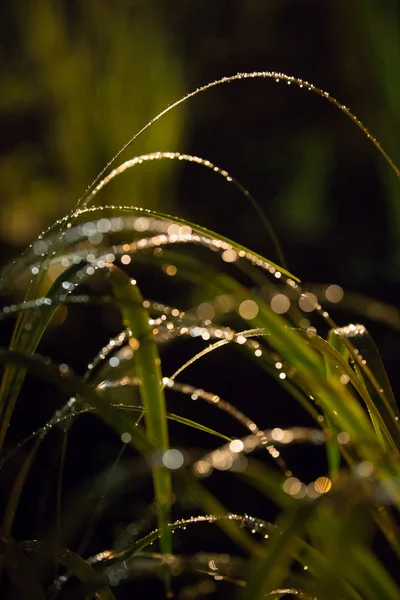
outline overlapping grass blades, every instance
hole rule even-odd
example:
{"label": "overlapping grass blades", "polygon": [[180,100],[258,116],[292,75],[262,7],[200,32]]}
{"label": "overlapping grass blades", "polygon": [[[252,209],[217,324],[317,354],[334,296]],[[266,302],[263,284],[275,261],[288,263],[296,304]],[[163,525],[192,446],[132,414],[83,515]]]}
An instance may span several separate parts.
{"label": "overlapping grass blades", "polygon": [[[189,562],[172,554],[171,532],[192,523],[215,523],[232,541],[232,557],[238,547],[249,559],[250,568],[245,576],[231,557],[233,568],[216,577],[239,586],[239,598],[281,598],[294,595],[307,599],[379,600],[400,598],[400,592],[390,571],[370,549],[375,526],[383,534],[397,562],[400,556],[400,541],[396,521],[400,504],[400,430],[398,409],[379,354],[364,327],[339,328],[318,300],[307,292],[295,275],[235,242],[191,222],[159,212],[128,206],[88,206],[111,179],[145,160],[171,159],[186,160],[212,169],[236,185],[257,211],[258,205],[245,188],[224,171],[205,160],[177,153],[161,152],[129,160],[102,179],[102,171],[70,214],[41,236],[42,250],[38,256],[31,247],[3,273],[2,287],[12,289],[14,281],[27,282],[23,302],[2,308],[1,318],[18,316],[9,350],[0,349],[0,362],[4,368],[0,399],[0,448],[4,441],[27,370],[52,384],[62,395],[53,418],[28,440],[40,436],[17,476],[3,521],[3,534],[9,538],[23,486],[40,439],[51,428],[84,413],[94,413],[135,448],[137,461],[143,460],[152,476],[158,528],[125,547],[101,552],[87,561],[68,550],[57,550],[53,559],[83,582],[82,594],[110,600],[114,597],[105,583],[129,578],[142,551],[159,538],[162,555],[145,556],[167,581]],[[217,395],[178,381],[183,371],[189,381],[190,366],[225,350],[229,345],[252,360],[301,404],[322,431],[280,429],[278,422],[266,431],[251,418],[251,402],[245,414]],[[85,309],[91,303],[117,306],[125,329],[97,353],[84,376],[77,376],[69,366],[41,357],[37,350],[59,305],[74,303]],[[203,318],[196,306],[188,310],[142,299],[139,285],[130,275],[135,263],[162,270],[185,281],[197,299],[211,306],[212,318]],[[205,477],[216,471],[233,471],[238,487],[251,485],[278,507],[280,517],[272,525],[261,519],[232,513],[209,491]],[[188,418],[166,412],[166,393],[173,388],[190,396],[199,397],[237,419],[252,434],[242,439],[233,439],[228,428],[223,432]],[[170,110],[199,93],[223,83],[252,78],[269,78],[306,88],[327,99],[354,121],[383,155],[398,177],[400,172],[363,124],[345,107],[328,94],[305,81],[274,72],[254,72],[221,79],[192,92],[160,113],[126,144],[106,168],[149,127]],[[329,474],[307,484],[292,474],[283,457],[285,445],[301,441],[327,444]],[[169,451],[168,418],[222,439],[227,444],[202,455],[184,448],[177,468],[163,459]],[[207,342],[206,347],[192,354],[176,371],[163,377],[158,347],[167,352],[171,343],[185,340],[188,336]],[[37,598],[42,600],[43,590],[19,546],[7,540],[12,555],[25,571]],[[171,523],[170,513],[174,497],[176,511],[184,498],[207,514]],[[304,327],[303,304],[307,298],[310,313],[332,329],[326,342],[309,323]],[[95,276],[109,281],[111,292],[98,296],[80,291]],[[140,403],[127,405],[118,401],[118,392],[125,386],[139,390]],[[252,457],[252,453],[265,446],[279,468],[275,469]],[[205,265],[201,254],[189,254],[193,246],[210,251],[216,265]],[[277,294],[286,299],[286,310],[274,310],[272,300]],[[21,549],[29,553],[41,546],[29,541]],[[222,266],[227,262],[238,268],[237,277]],[[219,568],[211,557],[209,574],[214,577]],[[252,301],[250,313],[240,308],[248,301]],[[50,283],[49,273],[56,268],[55,282]],[[144,428],[135,417],[144,414]],[[55,583],[61,588],[68,575]],[[283,259],[279,244],[275,243],[278,255]]]}

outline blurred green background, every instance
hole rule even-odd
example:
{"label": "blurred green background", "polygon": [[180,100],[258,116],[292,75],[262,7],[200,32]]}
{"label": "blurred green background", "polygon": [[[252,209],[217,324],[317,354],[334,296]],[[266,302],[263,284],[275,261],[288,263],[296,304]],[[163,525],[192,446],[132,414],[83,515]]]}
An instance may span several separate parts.
{"label": "blurred green background", "polygon": [[[141,127],[148,118],[184,92],[181,61],[169,35],[151,2],[134,3],[118,2],[61,2],[29,0],[1,5],[3,34],[0,106],[3,134],[0,168],[1,219],[1,237],[9,243],[18,246],[28,244],[43,227],[70,209],[97,173],[119,148],[129,135]],[[127,202],[146,203],[150,197],[156,204],[159,196],[169,197],[170,184],[169,165],[160,164],[151,178],[139,169],[127,186],[119,190]],[[181,138],[182,114],[174,113],[136,145],[139,152],[147,152],[158,146],[175,147]]]}
{"label": "blurred green background", "polygon": [[[242,70],[277,70],[300,76],[329,91],[350,108],[365,122],[396,162],[400,162],[398,131],[400,119],[400,12],[397,0],[353,0],[346,2],[311,0],[275,0],[176,2],[113,0],[22,0],[18,2],[3,1],[0,8],[0,117],[2,134],[0,144],[0,233],[4,261],[29,243],[46,226],[71,208],[90,182],[127,139],[159,111],[185,93],[213,79]],[[328,103],[304,91],[266,81],[250,81],[219,87],[181,106],[148,130],[122,158],[156,150],[185,151],[204,156],[232,173],[255,194],[274,225],[292,270],[304,278],[316,280],[330,279],[376,292],[382,285],[393,285],[390,295],[398,290],[400,257],[400,183],[370,143],[350,121]],[[146,206],[188,217],[255,248],[274,259],[274,249],[251,210],[235,192],[201,168],[167,162],[141,166],[108,188],[98,201]]]}

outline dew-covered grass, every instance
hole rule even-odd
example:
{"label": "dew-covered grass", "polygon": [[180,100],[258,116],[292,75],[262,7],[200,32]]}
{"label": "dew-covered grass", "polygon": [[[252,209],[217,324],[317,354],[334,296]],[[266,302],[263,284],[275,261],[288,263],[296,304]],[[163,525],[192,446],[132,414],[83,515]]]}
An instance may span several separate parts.
{"label": "dew-covered grass", "polygon": [[[2,568],[9,591],[23,598],[124,598],[135,594],[140,579],[163,581],[154,593],[185,598],[233,596],[246,599],[298,596],[305,599],[378,600],[400,598],[396,577],[399,565],[400,451],[399,411],[381,357],[363,321],[363,316],[399,329],[398,309],[348,292],[336,284],[306,286],[288,269],[282,248],[265,214],[251,193],[228,172],[205,159],[173,151],[159,151],[114,164],[146,129],[183,102],[217,85],[255,78],[269,79],[316,93],[350,118],[372,142],[398,177],[399,171],[379,143],[348,108],[312,84],[281,73],[255,72],[227,77],[198,89],[166,108],[137,133],[108,164],[69,213],[50,228],[2,272],[1,290],[14,300],[1,308],[0,317],[15,324],[9,348],[0,348],[2,370],[0,442],[2,472],[17,464],[2,515]],[[188,162],[211,169],[237,188],[273,240],[276,255],[272,260],[204,227],[180,218],[127,204],[101,205],[101,192],[116,177],[145,162],[165,159]],[[96,419],[105,424],[119,449],[117,456],[108,456],[108,476],[95,486],[86,523],[78,524],[79,500],[65,508],[63,476],[71,437],[83,419],[90,437]],[[44,539],[14,539],[25,486],[36,461],[46,460],[42,449],[61,445],[55,483],[56,521]],[[66,308],[76,310],[83,323],[91,315],[118,313],[119,330],[111,336],[103,332],[100,318],[89,341],[104,339],[83,370],[40,351]],[[52,390],[52,411],[39,426],[15,443],[8,442],[16,417],[26,410],[41,415],[39,394],[25,408],[18,405],[28,400],[23,387],[27,373]],[[286,402],[288,413],[296,403],[306,417],[303,425],[264,421],[255,407],[261,396],[264,403]],[[239,384],[248,363],[261,374],[262,387],[249,376],[240,406],[230,400],[228,381]],[[191,380],[193,369],[206,374],[212,359],[218,367],[219,388],[228,390],[222,395]],[[108,499],[133,486],[129,518],[114,507],[107,521]],[[219,528],[225,536],[223,552],[211,532],[206,549],[199,531],[202,527]],[[224,488],[209,483],[229,476],[230,506],[217,493]],[[101,547],[95,532],[107,522],[109,545]],[[353,312],[360,323],[340,323],[340,308]],[[163,296],[162,289],[179,289],[174,305]],[[315,454],[319,472],[306,480],[308,466]],[[176,534],[193,536],[187,550],[182,540],[176,549]],[[78,357],[85,352],[84,332],[74,347]],[[142,497],[147,506],[143,516],[134,509]],[[246,506],[244,513],[235,511],[235,501]],[[235,366],[220,357],[235,355]],[[141,283],[157,293],[147,297]],[[90,460],[83,450],[79,461]]]}

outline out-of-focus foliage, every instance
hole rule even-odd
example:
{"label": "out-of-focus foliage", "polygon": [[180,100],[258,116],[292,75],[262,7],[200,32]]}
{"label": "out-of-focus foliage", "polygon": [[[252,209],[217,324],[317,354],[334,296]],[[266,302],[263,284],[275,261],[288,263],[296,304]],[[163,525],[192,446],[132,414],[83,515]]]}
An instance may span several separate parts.
{"label": "out-of-focus foliage", "polygon": [[[151,2],[138,2],[130,6],[124,2],[97,2],[92,0],[78,3],[27,0],[14,5],[6,20],[15,26],[16,35],[2,52],[0,116],[10,131],[14,124],[23,124],[22,142],[10,148],[0,157],[0,236],[11,244],[24,245],[33,239],[45,225],[71,207],[104,165],[130,136],[169,102],[183,93],[180,64],[168,33]],[[118,188],[120,201],[162,208],[167,198],[171,199],[173,186],[170,175],[170,165],[166,161],[154,174],[139,170],[126,186],[123,179]],[[181,135],[182,111],[176,111],[148,132],[135,147],[136,152],[178,148]]]}
{"label": "out-of-focus foliage", "polygon": [[[161,108],[202,83],[241,70],[272,69],[303,77],[331,92],[363,119],[397,163],[397,145],[400,50],[398,33],[399,11],[397,1],[338,3],[334,1],[227,2],[177,3],[171,8],[168,3],[120,0],[99,2],[6,0],[0,6],[0,116],[2,131],[0,170],[0,239],[23,247],[44,225],[71,207],[97,173],[124,142]],[[320,263],[332,268],[332,277],[359,284],[394,279],[400,255],[400,207],[396,181],[363,138],[329,107],[269,84],[211,94],[207,99],[185,106],[185,145],[181,140],[183,111],[173,112],[135,144],[134,153],[161,150],[183,150],[202,155],[232,172],[260,199],[298,272],[318,244]],[[156,208],[179,213],[219,230],[225,206],[236,199],[221,193],[218,203],[208,196],[209,182],[207,175],[181,180],[181,196],[171,179],[169,161],[155,170],[150,166],[118,182],[118,199]],[[238,218],[224,232],[250,245],[255,239],[259,250],[271,255],[271,247],[244,208],[231,204]],[[340,228],[347,270],[334,271],[336,263],[329,264]],[[306,277],[318,278],[316,260]],[[363,243],[365,229],[370,228],[370,245]],[[251,230],[251,239],[246,239],[240,230]]]}
{"label": "out-of-focus foliage", "polygon": [[[359,2],[365,25],[365,36],[371,49],[376,85],[380,91],[380,99],[381,109],[378,116],[378,121],[386,140],[389,151],[395,160],[399,162],[400,154],[398,142],[400,123],[400,9],[399,3],[394,0],[384,3],[379,3],[369,0],[365,3]],[[395,260],[395,266],[400,267],[400,190],[397,182],[382,167],[382,178],[385,184],[389,201],[391,233],[396,245]]]}

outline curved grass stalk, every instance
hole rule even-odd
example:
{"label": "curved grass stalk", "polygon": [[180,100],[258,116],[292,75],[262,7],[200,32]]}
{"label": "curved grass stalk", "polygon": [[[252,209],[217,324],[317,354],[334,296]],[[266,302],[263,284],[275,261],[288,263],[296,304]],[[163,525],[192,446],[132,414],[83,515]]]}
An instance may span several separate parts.
{"label": "curved grass stalk", "polygon": [[[248,529],[253,535],[258,534],[264,538],[269,538],[269,532],[274,530],[275,526],[267,521],[247,515],[240,515],[232,513],[226,513],[224,514],[208,514],[175,521],[167,526],[171,533],[181,530],[186,530],[188,526],[195,524],[214,523],[218,524],[223,523],[229,524],[229,529],[233,523],[240,524],[240,527]],[[128,548],[124,550],[104,550],[88,558],[86,562],[90,565],[95,565],[97,570],[109,574],[112,570],[114,566],[119,570],[122,565],[125,570],[129,569],[129,561],[135,560],[143,554],[142,551],[161,537],[161,530],[157,529],[138,540]],[[168,565],[175,555],[168,554],[159,555],[164,564]],[[67,578],[63,577],[58,583],[58,585],[63,585]],[[235,559],[236,560],[243,561],[243,559]],[[198,559],[203,560],[199,555]]]}
{"label": "curved grass stalk", "polygon": [[[339,348],[332,338],[328,338],[328,342],[316,335],[309,339],[304,332],[299,331],[309,344],[318,349],[325,358],[327,366],[327,377],[333,377],[333,367],[340,369],[340,376],[345,386],[350,382],[364,402],[372,417],[382,430],[384,434],[385,445],[389,446],[392,452],[399,454],[400,450],[400,443],[399,432],[396,428],[388,427],[380,409],[373,401],[366,387],[350,366],[341,352]],[[397,423],[398,419],[393,406],[389,406],[390,412],[390,417],[393,419],[393,423]],[[347,328],[342,328],[337,336],[341,342]]]}
{"label": "curved grass stalk", "polygon": [[[293,83],[299,87],[315,93],[327,100],[340,110],[356,124],[382,155],[397,176],[400,177],[400,171],[390,157],[377,140],[370,133],[366,127],[348,108],[333,97],[327,92],[302,79],[287,75],[283,73],[271,71],[240,73],[229,77],[225,77],[202,86],[193,91],[171,104],[153,118],[130,139],[114,156],[105,166],[88,187],[84,193],[77,202],[74,208],[66,218],[57,222],[60,225],[59,236],[62,236],[65,229],[71,226],[72,222],[80,208],[85,207],[92,191],[105,173],[114,163],[125,150],[130,146],[150,127],[167,113],[196,95],[219,85],[236,81],[258,78],[265,79],[271,79],[278,82],[283,81],[290,85]],[[0,286],[3,281],[4,277],[0,278]],[[11,267],[11,271],[16,263],[18,258]]]}
{"label": "curved grass stalk", "polygon": [[[159,343],[164,343],[181,336],[191,335],[195,337],[200,337],[206,341],[211,338],[224,339],[231,342],[238,332],[228,327],[210,325],[192,326],[185,324],[190,312],[180,314],[185,314],[184,324],[180,326],[180,321],[175,321],[169,325],[168,321],[161,320],[164,329],[160,332],[160,323],[153,319],[151,324],[157,326],[157,333],[153,333],[155,341]],[[118,351],[129,338],[130,333],[126,330],[117,335],[109,341],[89,364],[84,379],[90,378],[95,368],[103,362],[111,352],[117,350],[120,363],[131,359],[131,351],[126,355],[123,349]],[[266,368],[267,372],[275,377],[279,376],[276,365],[281,366],[277,356],[271,357],[261,345],[250,337],[240,341],[240,345],[252,355],[254,355],[262,366]],[[280,383],[295,397],[316,422],[320,423],[320,414],[311,406],[305,393],[294,386],[294,377],[280,379]],[[168,387],[175,389],[179,386],[188,389],[192,387],[185,384],[179,384],[175,381],[165,378]],[[111,374],[107,385],[112,386],[116,369],[111,369]],[[254,431],[254,425],[246,416],[247,423],[243,421],[244,425]],[[215,403],[215,394],[205,393],[208,399]],[[129,379],[122,374],[122,380],[129,385]],[[203,391],[193,389],[193,393],[198,393],[200,398]],[[353,372],[349,369],[351,376],[355,376]],[[331,353],[333,349],[329,346]],[[345,367],[350,368],[346,363]]]}
{"label": "curved grass stalk", "polygon": [[[99,207],[95,206],[90,208],[77,210],[75,217],[90,215],[97,212],[110,211],[114,213],[135,213],[137,222],[128,217],[125,221],[125,227],[120,220],[116,231],[120,232],[124,228],[133,230],[137,232],[154,230],[159,233],[150,241],[145,238],[131,244],[131,248],[121,248],[120,253],[127,253],[149,247],[153,244],[159,247],[168,243],[187,243],[193,241],[216,250],[230,250],[234,249],[237,255],[264,269],[277,278],[283,277],[285,281],[288,279],[293,280],[292,284],[294,288],[299,279],[285,269],[266,259],[260,255],[235,242],[208,229],[181,218],[155,211],[138,207],[106,205]],[[101,253],[96,249],[65,254],[59,258],[45,258],[35,272],[37,276],[42,269],[63,261],[66,262],[85,258],[88,254],[96,256]],[[54,243],[68,242],[69,239],[73,240],[70,244],[89,237],[80,230],[69,229],[61,239],[54,237]],[[181,230],[168,234],[168,228],[174,224],[180,226]],[[21,268],[28,263],[29,254],[26,254],[20,262]],[[102,250],[102,254],[118,251],[113,248]],[[58,244],[56,250],[61,249]]]}
{"label": "curved grass stalk", "polygon": [[[333,330],[328,335],[328,343],[332,344],[343,356],[345,360],[349,358],[349,353],[347,349],[344,352],[344,346],[340,347],[340,341],[343,342],[344,338],[350,339],[361,364],[365,365],[366,371],[362,372],[360,368],[356,377],[364,379],[364,373],[368,373],[368,377],[365,377],[366,381],[366,385],[372,384],[372,393],[378,389],[378,402],[382,402],[378,408],[379,413],[383,408],[388,414],[392,422],[400,421],[400,415],[386,371],[384,367],[377,348],[371,336],[367,330],[363,325],[352,325]],[[400,430],[394,433],[400,434]]]}
{"label": "curved grass stalk", "polygon": [[[185,519],[180,519],[167,525],[170,532],[182,529],[184,530],[189,526],[200,523],[215,523],[223,521],[227,521],[236,522],[250,530],[252,534],[258,533],[264,537],[268,537],[268,533],[276,526],[266,521],[247,515],[240,515],[232,513],[226,514],[216,514],[202,515]],[[110,550],[104,551],[88,559],[89,564],[120,562],[129,560],[155,541],[161,536],[161,529],[156,529],[134,543],[126,550],[122,551]]]}
{"label": "curved grass stalk", "polygon": [[[294,443],[308,443],[314,445],[323,445],[327,440],[325,434],[319,429],[304,427],[293,427],[284,429],[276,428],[263,430],[249,435],[243,438],[236,439],[231,442],[220,447],[216,450],[208,453],[195,463],[193,467],[194,473],[198,476],[205,477],[211,475],[213,469],[228,470],[244,455],[250,454],[259,448],[263,448],[270,444],[284,447]],[[292,472],[285,468],[284,471],[285,477],[292,476]],[[271,453],[274,458],[278,458],[279,453],[274,449]],[[231,465],[228,469],[227,464]],[[225,465],[221,466],[224,461]]]}
{"label": "curved grass stalk", "polygon": [[[298,288],[300,294],[301,290],[291,275],[289,278],[288,274],[265,261],[263,258],[253,253],[249,252],[225,238],[218,236],[218,244],[215,240],[215,237],[210,239],[208,235],[193,235],[186,232],[182,235],[156,236],[149,240],[145,238],[131,244],[130,252],[154,245],[157,247],[164,244],[181,242],[186,243],[193,241],[207,246],[214,244],[214,248],[226,250],[241,248],[238,252],[238,257],[248,259],[251,263],[268,271],[276,277],[282,278],[294,289]],[[385,395],[380,386],[371,372],[358,356],[349,340],[344,339],[344,343],[348,349],[351,356],[358,364],[360,368],[365,375],[371,382],[377,393],[381,395],[384,401]],[[317,313],[335,330],[339,329],[327,312],[323,310],[317,301],[314,307]],[[165,215],[161,215],[152,211],[142,211],[157,217],[172,219],[177,223],[192,227],[194,225],[180,219],[174,219]],[[194,229],[200,233],[204,232],[211,233],[201,228],[194,226]],[[118,248],[113,247],[114,252],[118,252]],[[119,210],[133,210],[128,208],[122,209]],[[119,250],[122,254],[123,249]]]}
{"label": "curved grass stalk", "polygon": [[[293,82],[302,87],[306,86],[309,90],[313,91],[326,98],[349,116],[364,132],[373,142],[378,149],[383,155],[398,175],[399,172],[388,156],[376,140],[371,135],[362,123],[350,112],[348,108],[342,105],[327,93],[304,81],[286,75],[281,73],[267,72],[255,72],[253,73],[241,73],[229,78],[224,78],[216,82],[213,82],[189,94],[177,102],[166,109],[145,126],[140,132],[133,137],[131,141],[126,144],[111,162],[115,160],[125,148],[156,120],[171,109],[199,92],[219,84],[240,79],[244,79],[257,77],[268,78],[274,78],[279,81],[282,80],[291,83]],[[94,184],[99,180],[104,171],[103,171],[90,187],[88,191],[93,188]],[[84,201],[87,197],[86,193],[82,199]],[[80,212],[75,210],[74,216]],[[379,391],[378,385],[376,390]],[[333,322],[330,323],[335,326]]]}
{"label": "curved grass stalk", "polygon": [[[70,422],[74,418],[86,414],[93,414],[100,411],[98,408],[87,405],[77,408],[68,407],[69,411],[57,411],[53,418],[44,425],[30,434],[15,446],[0,462],[0,469],[20,450],[25,447],[28,443],[34,439],[39,438],[38,443],[42,441],[50,430],[56,427]],[[232,438],[220,432],[187,418],[167,412],[166,415],[167,419],[171,420],[214,436],[231,443]],[[133,406],[129,404],[117,403],[110,403],[109,406],[114,409],[129,413],[133,413],[141,415],[145,412],[144,406]]]}
{"label": "curved grass stalk", "polygon": [[[377,392],[384,399],[385,396],[373,375],[354,350],[351,344],[348,340],[343,340],[351,355],[369,379]],[[192,234],[186,233],[181,236],[174,235],[168,236],[155,236],[152,242],[157,246],[163,243],[174,243],[177,241],[191,241],[186,238],[191,238]],[[238,255],[244,252],[243,258],[246,258],[257,265],[268,270],[276,275],[278,274],[282,276],[282,273],[264,261],[251,254],[241,250]],[[318,303],[314,306],[317,311],[331,327],[338,329],[336,325],[325,311],[324,312]],[[207,237],[201,236],[193,236],[192,241],[207,244],[213,243]],[[225,246],[222,237],[217,245],[217,248],[231,249],[233,247],[229,244]],[[299,286],[290,278],[286,280],[295,288]],[[147,247],[149,242],[144,238],[142,246]],[[100,259],[96,266],[100,266]],[[118,248],[112,248],[117,252]],[[139,248],[139,243],[134,242],[133,244],[138,244]],[[103,259],[102,263],[106,264]],[[151,213],[155,215],[157,213]]]}
{"label": "curved grass stalk", "polygon": [[[175,381],[166,381],[169,379],[164,377],[164,384],[171,390],[188,395],[194,400],[199,398],[204,400],[208,403],[217,407],[224,412],[231,416],[247,429],[251,432],[251,437],[256,437],[256,439],[261,440],[263,445],[274,459],[281,470],[285,473],[290,472],[285,461],[276,450],[274,446],[273,436],[265,437],[266,434],[258,427],[256,423],[230,403],[224,400],[217,395],[187,384],[182,384]],[[97,387],[98,390],[104,389],[134,385],[138,385],[137,380],[133,378],[124,377],[121,381],[108,381],[100,383]],[[233,441],[229,438],[229,442]]]}
{"label": "curved grass stalk", "polygon": [[278,82],[283,81],[290,85],[292,83],[316,94],[327,100],[340,110],[356,124],[382,155],[397,176],[400,177],[400,172],[392,160],[376,139],[371,134],[363,123],[351,112],[349,108],[342,104],[327,92],[315,86],[307,81],[293,76],[289,76],[283,73],[271,71],[258,71],[249,73],[243,72],[211,82],[198,88],[171,104],[153,118],[128,141],[106,165],[103,169],[89,186],[81,198],[77,202],[74,212],[83,205],[85,206],[90,194],[94,187],[104,174],[127,148],[131,146],[145,131],[166,114],[191,98],[199,94],[219,85],[236,81],[251,79],[271,79]]}
{"label": "curved grass stalk", "polygon": [[[373,374],[365,363],[365,362],[354,350],[351,344],[345,341],[346,346],[347,346],[350,353],[354,358],[358,362],[359,366],[363,371],[371,382],[374,387],[376,391],[382,398],[383,402],[385,402],[388,408],[388,404],[384,390],[380,386],[376,380]],[[323,315],[324,319],[329,321],[328,322],[335,327],[336,327],[334,323],[328,319],[329,315],[325,312]],[[156,245],[160,245],[159,235],[155,239]],[[180,241],[179,237],[174,234],[174,238],[179,238],[173,241]],[[320,311],[321,307],[317,304],[316,309]],[[337,328],[336,330],[340,335],[340,329]],[[99,259],[97,266],[99,266],[101,261]],[[399,428],[399,424],[395,424],[395,427]],[[187,240],[187,235],[182,236]],[[146,245],[151,242],[147,240]],[[102,262],[105,265],[104,259]],[[389,406],[389,411],[392,410]],[[115,252],[117,250],[114,248]],[[394,417],[394,414],[391,416]]]}
{"label": "curved grass stalk", "polygon": [[[377,445],[377,442],[369,421],[356,400],[347,387],[338,381],[340,388],[336,385],[336,379],[323,380],[319,376],[318,383],[319,391],[318,395],[323,407],[328,408],[328,412],[337,420],[343,431],[348,431],[351,437],[363,440],[364,446],[359,448],[363,453],[367,447],[369,452],[372,452],[373,461],[382,454]],[[169,379],[173,380],[184,370],[189,366],[207,354],[225,345],[231,341],[237,341],[234,337],[233,340],[221,340],[211,345],[191,358],[174,373]],[[268,333],[263,329],[247,330],[236,335],[244,339],[250,336],[262,336]],[[299,363],[299,372],[303,365]],[[331,407],[336,405],[336,410]],[[272,335],[269,331],[268,335]],[[371,461],[371,454],[369,458]]]}
{"label": "curved grass stalk", "polygon": [[192,364],[209,353],[231,342],[235,342],[239,344],[243,344],[247,338],[251,337],[269,335],[266,331],[259,328],[256,329],[246,330],[235,334],[231,339],[222,339],[210,345],[192,357],[174,372],[171,376],[167,378],[164,384],[164,388],[170,381],[174,381],[178,375],[179,375]]}
{"label": "curved grass stalk", "polygon": [[92,191],[86,201],[86,206],[88,206],[96,194],[107,185],[110,181],[124,172],[128,169],[146,162],[165,159],[184,161],[203,166],[222,176],[226,181],[233,184],[241,194],[249,200],[254,210],[270,236],[280,263],[287,270],[286,261],[280,243],[270,222],[260,205],[247,189],[237,180],[226,171],[216,166],[208,160],[196,156],[174,152],[155,152],[149,154],[141,155],[125,162],[108,174]]}
{"label": "curved grass stalk", "polygon": [[[13,350],[5,350],[0,347],[0,363],[5,365],[9,363],[21,366],[25,369],[31,371],[38,377],[55,385],[61,393],[71,397],[79,396],[87,403],[97,408],[100,417],[121,435],[126,432],[130,434],[131,443],[143,455],[155,449],[150,444],[142,430],[131,421],[117,413],[110,407],[98,393],[83,383],[81,379],[74,375],[70,370],[65,374],[49,360],[40,356],[25,355]],[[8,506],[6,510],[7,521],[2,522],[4,530],[11,531],[13,518],[15,514],[16,506]],[[10,497],[9,502],[14,505],[19,501],[19,495]]]}
{"label": "curved grass stalk", "polygon": [[[36,350],[45,330],[49,324],[56,311],[57,307],[52,304],[52,297],[58,295],[61,290],[65,290],[65,295],[70,294],[76,285],[71,283],[71,287],[65,288],[64,285],[70,277],[75,275],[76,271],[76,266],[72,266],[57,279],[55,283],[51,286],[45,301],[40,300],[39,305],[43,308],[39,316],[33,308],[31,318],[29,312],[21,314],[22,320],[18,321],[13,333],[10,345],[10,350],[18,351],[29,354],[33,354]],[[15,363],[13,364],[6,364],[0,386],[0,451],[2,449],[13,410],[27,370],[20,364]]]}
{"label": "curved grass stalk", "polygon": [[[147,222],[147,230],[155,234],[118,247],[68,252],[80,239],[83,228],[70,226],[81,215],[96,214],[96,208],[84,209],[96,191],[95,186],[105,171],[104,169],[79,201],[79,207],[54,226],[60,230],[49,240],[48,249],[52,256],[39,258],[33,268],[38,277],[30,284],[26,297],[29,306],[17,322],[10,352],[0,350],[0,363],[12,365],[6,371],[7,384],[15,383],[14,392],[18,389],[28,368],[57,385],[60,391],[74,397],[78,394],[100,414],[101,418],[119,432],[130,433],[134,447],[146,455],[159,447],[168,448],[167,419],[163,394],[164,386],[180,386],[174,381],[178,374],[208,353],[233,341],[246,348],[249,337],[268,335],[270,345],[282,358],[284,386],[289,379],[302,398],[312,398],[326,416],[325,433],[346,432],[350,438],[349,460],[375,467],[376,480],[383,488],[399,475],[400,427],[393,396],[379,365],[367,363],[345,330],[338,327],[316,299],[314,309],[331,327],[345,349],[327,349],[328,344],[311,333],[308,340],[306,334],[287,328],[287,319],[274,314],[264,300],[259,301],[259,316],[252,322],[256,327],[217,342],[193,357],[162,383],[154,337],[167,340],[174,338],[176,322],[170,319],[171,331],[160,320],[154,320],[160,332],[155,336],[138,288],[133,290],[119,271],[112,281],[126,324],[139,344],[135,356],[145,413],[146,432],[125,416],[98,393],[74,376],[70,370],[59,372],[52,365],[32,356],[48,324],[49,316],[57,305],[52,303],[37,318],[36,291],[44,292],[44,268],[61,261],[66,265],[85,260],[91,264],[81,267],[82,279],[98,269],[115,270],[109,265],[123,253],[134,254],[142,250],[177,243],[196,243],[246,261],[289,285],[297,295],[302,293],[298,280],[270,262],[227,239],[185,221],[159,213],[126,207],[105,207],[106,211],[120,210],[127,230],[137,230],[134,223]],[[288,583],[284,575],[291,560],[297,555],[302,534],[320,537],[318,517],[312,527],[307,524],[316,515],[306,502],[298,504],[299,509],[288,514],[282,535],[274,537],[273,547],[265,551],[229,527],[225,529],[237,543],[257,557],[247,593],[258,598],[263,589],[267,595],[280,593]],[[344,600],[399,598],[398,589],[367,548],[359,546],[366,540],[355,537],[352,519],[337,519],[344,539],[349,540],[345,555],[360,565],[359,571],[346,573],[347,560],[337,573],[329,561],[320,567],[323,583],[321,590],[331,593],[329,578],[343,578],[333,588],[342,591]],[[328,94],[306,82],[274,72],[256,72],[225,78],[198,89],[166,109],[150,122],[124,146],[106,168],[144,131],[168,111],[198,93],[221,83],[254,77],[275,78],[307,88],[326,98],[353,120],[374,144],[398,176],[400,172],[380,145],[353,114]],[[168,515],[171,486],[165,473],[155,473],[154,482],[159,508],[159,519],[162,550],[168,552]],[[218,502],[194,480],[190,482],[186,470],[176,475],[188,485],[186,489],[204,509],[206,505],[215,515],[223,511]],[[5,531],[10,532],[18,500],[29,464],[16,481],[6,513]],[[252,297],[247,289],[223,277],[221,288],[242,300]],[[337,529],[324,541],[338,565],[343,557],[337,553],[341,539]],[[3,393],[3,429],[7,426],[14,404]],[[277,497],[285,493],[274,480],[255,485],[270,487]],[[385,518],[377,522],[388,538],[391,521]],[[35,328],[30,340],[24,340],[24,327],[33,323]],[[347,510],[347,502],[359,509],[351,496],[341,505],[339,490],[337,507]],[[395,489],[386,495],[400,507],[399,492]],[[375,431],[360,402],[360,398],[370,412]],[[97,185],[99,189],[111,180],[112,173]],[[323,509],[330,511],[336,500],[332,498]],[[251,468],[243,476],[256,479]],[[57,298],[52,287],[53,296],[45,295],[38,299]],[[340,372],[348,377],[345,385],[339,376]],[[54,253],[60,249],[64,254],[58,258]],[[228,453],[232,450],[226,446],[219,450]]]}

